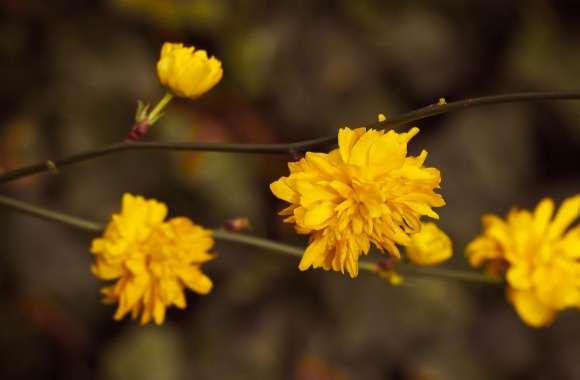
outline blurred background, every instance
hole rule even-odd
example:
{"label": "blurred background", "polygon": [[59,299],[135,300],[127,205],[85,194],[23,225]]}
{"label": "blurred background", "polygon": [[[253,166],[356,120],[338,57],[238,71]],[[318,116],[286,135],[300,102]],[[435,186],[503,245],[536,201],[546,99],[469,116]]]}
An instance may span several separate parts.
{"label": "blurred background", "polygon": [[[42,1],[0,0],[0,165],[4,170],[121,141],[131,126],[137,99],[155,103],[164,93],[155,76],[155,64],[163,41],[183,42],[206,49],[224,62],[224,78],[216,88],[196,101],[175,100],[147,140],[263,143],[296,141],[335,133],[342,126],[358,127],[374,122],[379,111],[392,116],[445,99],[449,101],[470,97],[521,91],[571,90],[580,88],[580,6],[577,1],[357,1],[174,0]],[[576,311],[561,313],[553,326],[539,331],[524,326],[505,299],[503,288],[444,281],[409,279],[404,287],[394,288],[377,278],[363,274],[355,281],[336,273],[297,271],[297,260],[218,243],[219,258],[205,266],[216,286],[207,298],[190,293],[186,311],[170,309],[165,325],[141,327],[129,320],[113,322],[114,307],[100,304],[99,281],[91,275],[90,235],[4,209],[0,211],[0,379],[243,379],[337,380],[344,379],[442,380],[447,379],[580,379],[580,314]],[[422,133],[411,142],[411,153],[429,150],[428,164],[443,170],[442,192],[449,204],[440,211],[441,224],[454,241],[455,256],[449,266],[464,268],[463,248],[480,230],[480,216],[487,211],[505,215],[512,206],[531,208],[545,195],[560,201],[580,190],[580,102],[562,101],[499,105],[466,110],[418,122]],[[122,192],[137,193],[167,202],[172,216],[185,215],[206,226],[217,227],[236,215],[250,218],[253,234],[302,245],[306,242],[275,214],[284,206],[269,193],[268,184],[287,172],[286,163],[291,157],[157,152],[127,152],[64,168],[58,176],[43,174],[2,185],[2,193],[42,206],[105,222],[119,207]]]}

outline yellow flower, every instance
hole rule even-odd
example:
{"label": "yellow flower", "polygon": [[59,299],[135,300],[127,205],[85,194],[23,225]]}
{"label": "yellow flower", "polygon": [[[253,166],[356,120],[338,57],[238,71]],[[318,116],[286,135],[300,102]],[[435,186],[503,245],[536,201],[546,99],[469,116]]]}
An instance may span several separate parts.
{"label": "yellow flower", "polygon": [[438,215],[431,208],[445,205],[443,198],[434,192],[440,182],[440,172],[436,169],[422,166],[428,154],[425,150],[418,157],[407,157],[407,142],[420,131],[416,127],[405,133],[388,132],[373,130],[344,128],[339,131],[338,140],[339,147],[329,153],[306,153],[305,157],[297,162],[289,163],[290,175],[272,183],[270,187],[275,196],[291,204],[279,214],[287,216],[286,222],[295,223],[297,233],[310,234],[310,242],[299,265],[300,271],[312,267],[343,272],[347,271],[352,278],[358,276],[358,260],[360,255],[368,253],[372,242],[380,251],[386,251],[399,258],[399,251],[396,244],[409,245],[411,241],[409,235],[420,231],[420,217],[425,215],[437,219]]}
{"label": "yellow flower", "polygon": [[569,228],[580,215],[580,194],[564,201],[553,220],[554,202],[550,199],[545,199],[540,202],[533,213],[526,210],[513,209],[508,215],[505,221],[494,215],[487,215],[482,218],[484,232],[468,245],[466,252],[472,266],[489,265],[500,274],[505,274],[508,285],[508,296],[522,320],[530,326],[539,327],[551,324],[559,310],[580,307],[580,225]]}
{"label": "yellow flower", "polygon": [[134,320],[141,314],[141,324],[145,324],[152,320],[157,324],[163,323],[166,308],[174,305],[179,308],[184,309],[186,304],[183,288],[187,287],[200,294],[208,294],[212,287],[212,282],[200,269],[201,264],[213,258],[207,251],[213,247],[213,239],[210,231],[192,223],[189,219],[181,217],[164,221],[167,214],[167,207],[163,203],[124,193],[121,213],[114,214],[102,237],[93,240],[91,250],[97,258],[91,270],[101,280],[116,280],[115,284],[102,288],[105,303],[119,303],[114,319],[119,321],[130,311]]}
{"label": "yellow flower", "polygon": [[219,82],[222,77],[223,73],[220,61],[214,57],[209,58],[205,50],[197,50],[193,47],[184,47],[180,42],[179,44],[166,42],[162,47],[159,61],[157,63],[157,72],[159,79],[162,84],[170,89],[172,93],[180,97],[185,97],[194,99],[206,92]]}
{"label": "yellow flower", "polygon": [[406,251],[407,255],[412,262],[418,265],[434,265],[449,259],[452,255],[452,245],[451,241],[447,235],[433,223],[426,223],[422,225],[421,231],[415,234],[411,235],[411,241],[410,245],[406,247]]}

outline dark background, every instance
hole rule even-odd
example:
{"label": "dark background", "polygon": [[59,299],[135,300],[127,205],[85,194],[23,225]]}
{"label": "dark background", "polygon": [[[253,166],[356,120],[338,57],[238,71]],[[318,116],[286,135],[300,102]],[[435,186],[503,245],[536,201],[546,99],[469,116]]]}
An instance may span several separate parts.
{"label": "dark background", "polygon": [[[151,140],[267,143],[296,141],[336,133],[337,127],[372,124],[380,111],[392,116],[445,99],[449,101],[475,96],[524,91],[571,90],[580,88],[580,5],[575,1],[271,1],[168,0],[52,1],[1,0],[0,5],[0,165],[6,169],[122,141],[131,126],[137,98],[153,103],[164,93],[155,76],[155,64],[163,41],[180,41],[203,48],[223,60],[224,77],[215,89],[196,101],[176,100],[147,138]],[[576,311],[562,312],[552,327],[537,330],[526,327],[508,304],[501,287],[409,278],[404,287],[394,288],[374,277],[363,273],[356,280],[323,271],[298,272],[296,259],[218,243],[219,258],[205,266],[216,287],[207,298],[190,294],[186,311],[171,309],[163,327],[140,327],[132,321],[113,322],[114,307],[100,304],[99,281],[90,274],[89,234],[3,209],[0,216],[0,379],[287,379],[310,380],[349,379],[437,380],[442,379],[580,379],[580,314]],[[411,153],[429,150],[428,164],[442,169],[442,190],[448,205],[440,211],[442,225],[454,240],[455,256],[450,265],[464,269],[463,246],[480,231],[479,217],[487,211],[505,215],[511,206],[531,208],[545,195],[561,200],[578,192],[580,183],[580,104],[571,100],[489,106],[440,116],[417,123],[422,132],[410,144]],[[254,234],[303,245],[306,241],[275,215],[284,206],[269,193],[268,184],[285,173],[289,157],[155,152],[127,152],[61,169],[59,176],[43,174],[2,185],[2,193],[37,204],[103,222],[118,209],[122,192],[137,193],[167,202],[172,216],[185,215],[208,227],[217,227],[233,216],[249,216]]]}

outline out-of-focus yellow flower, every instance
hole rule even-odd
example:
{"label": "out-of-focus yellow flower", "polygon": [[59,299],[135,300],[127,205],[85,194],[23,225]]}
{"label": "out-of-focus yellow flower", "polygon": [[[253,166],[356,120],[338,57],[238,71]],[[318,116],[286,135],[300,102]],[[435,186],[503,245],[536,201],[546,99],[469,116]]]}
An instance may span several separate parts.
{"label": "out-of-focus yellow flower", "polygon": [[115,284],[102,288],[105,303],[119,303],[114,319],[119,321],[130,311],[133,319],[141,315],[141,324],[145,324],[152,320],[158,325],[164,322],[166,308],[173,305],[182,309],[186,307],[186,302],[183,288],[186,287],[200,294],[208,294],[212,287],[212,282],[201,270],[201,264],[211,260],[213,256],[207,252],[214,244],[211,232],[193,223],[187,218],[180,217],[164,221],[167,214],[167,207],[163,203],[124,193],[121,213],[114,214],[102,237],[93,240],[91,250],[97,258],[91,269],[93,273],[102,280],[116,280]]}
{"label": "out-of-focus yellow flower", "polygon": [[214,57],[209,58],[205,50],[197,50],[193,47],[185,47],[180,43],[171,43],[165,42],[162,47],[160,58],[157,64],[157,72],[160,82],[170,90],[176,96],[194,99],[206,92],[219,82],[222,77],[223,73],[221,62]]}
{"label": "out-of-focus yellow flower", "polygon": [[452,243],[448,236],[434,223],[424,223],[420,232],[411,235],[411,242],[406,248],[407,255],[412,262],[418,265],[434,265],[449,259],[452,255]]}
{"label": "out-of-focus yellow flower", "polygon": [[522,320],[530,326],[539,327],[550,324],[554,319],[558,311],[567,308],[580,308],[580,225],[569,228],[580,215],[580,194],[564,201],[553,220],[554,202],[550,199],[545,199],[540,202],[533,213],[526,210],[513,209],[508,215],[505,221],[494,215],[485,215],[482,219],[484,232],[468,245],[466,252],[472,266],[491,265],[495,271],[502,267],[508,283],[508,296]]}
{"label": "out-of-focus yellow flower", "polygon": [[270,187],[275,196],[291,204],[279,214],[287,216],[286,222],[295,223],[297,233],[310,234],[310,242],[299,265],[300,271],[311,267],[350,273],[351,278],[358,276],[358,256],[368,253],[372,242],[381,251],[386,251],[399,258],[398,244],[408,246],[411,241],[409,235],[418,232],[421,226],[420,217],[427,216],[437,219],[438,215],[431,208],[445,205],[442,196],[434,192],[438,187],[441,179],[438,169],[422,166],[428,154],[424,150],[418,157],[407,157],[407,142],[420,131],[416,127],[405,133],[388,132],[373,130],[344,128],[339,131],[338,140],[339,147],[329,153],[307,153],[304,159],[288,164],[291,174],[272,183]]}

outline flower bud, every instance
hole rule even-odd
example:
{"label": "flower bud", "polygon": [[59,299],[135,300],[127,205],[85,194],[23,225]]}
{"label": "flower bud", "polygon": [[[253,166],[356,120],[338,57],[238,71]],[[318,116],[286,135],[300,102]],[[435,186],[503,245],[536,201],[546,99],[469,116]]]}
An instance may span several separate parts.
{"label": "flower bud", "polygon": [[205,50],[197,50],[193,47],[184,47],[182,44],[170,43],[165,42],[162,48],[159,61],[157,63],[157,74],[161,83],[169,89],[176,96],[194,99],[198,97],[209,90],[219,82],[222,77],[223,72],[220,61],[214,57],[209,58]]}

